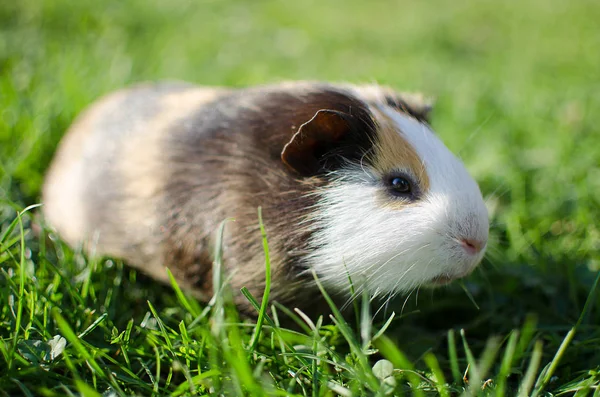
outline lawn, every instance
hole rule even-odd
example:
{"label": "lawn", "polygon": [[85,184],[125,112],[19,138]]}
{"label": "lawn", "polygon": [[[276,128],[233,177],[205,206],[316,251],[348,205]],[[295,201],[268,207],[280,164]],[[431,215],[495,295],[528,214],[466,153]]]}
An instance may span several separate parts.
{"label": "lawn", "polygon": [[[531,395],[600,396],[600,222],[600,28],[600,1],[525,0],[520,2],[466,1],[302,1],[132,0],[128,1],[2,0],[0,10],[0,395],[189,395],[210,393],[261,395]],[[478,182],[489,206],[492,240],[482,266],[464,282],[404,298],[380,318],[357,314],[357,319],[304,322],[295,331],[279,327],[275,317],[259,331],[253,322],[240,323],[222,294],[208,308],[174,289],[156,283],[115,260],[91,260],[63,244],[44,227],[38,205],[44,172],[63,133],[78,112],[101,95],[136,81],[178,79],[210,85],[240,86],[294,79],[384,83],[401,90],[420,91],[437,99],[432,126],[452,150],[459,154]]]}

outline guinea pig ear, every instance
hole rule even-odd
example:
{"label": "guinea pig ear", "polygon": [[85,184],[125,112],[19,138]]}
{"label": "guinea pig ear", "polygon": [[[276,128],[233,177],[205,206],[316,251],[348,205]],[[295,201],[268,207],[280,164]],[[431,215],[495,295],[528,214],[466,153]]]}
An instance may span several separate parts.
{"label": "guinea pig ear", "polygon": [[419,120],[424,122],[429,123],[430,119],[430,114],[433,108],[433,101],[429,98],[425,98],[423,94],[419,93],[414,93],[392,92],[386,94],[385,98],[388,105],[409,114]]}
{"label": "guinea pig ear", "polygon": [[324,109],[317,112],[311,119],[300,126],[298,130],[292,137],[290,141],[285,145],[281,154],[281,159],[284,164],[292,170],[303,176],[309,176],[314,175],[322,168],[319,159],[325,152],[346,137],[351,128],[351,116],[339,111]]}

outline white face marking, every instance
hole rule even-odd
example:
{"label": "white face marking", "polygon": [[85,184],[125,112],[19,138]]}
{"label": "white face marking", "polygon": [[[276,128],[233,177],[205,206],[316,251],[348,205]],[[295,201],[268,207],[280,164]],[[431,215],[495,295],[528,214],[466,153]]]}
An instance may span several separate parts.
{"label": "white face marking", "polygon": [[[314,268],[326,287],[340,293],[349,293],[349,275],[356,289],[366,288],[374,296],[386,296],[408,291],[437,279],[452,279],[468,275],[484,256],[485,246],[478,252],[470,252],[460,243],[463,238],[486,245],[489,227],[487,211],[478,186],[461,163],[427,126],[410,117],[383,105],[380,110],[393,121],[398,131],[417,153],[422,161],[429,180],[429,189],[416,201],[409,205],[381,205],[382,189],[381,176],[378,171],[365,165],[357,165],[332,174],[333,182],[321,191],[317,212],[318,229],[313,235],[309,265]],[[390,203],[396,199],[389,195]]]}

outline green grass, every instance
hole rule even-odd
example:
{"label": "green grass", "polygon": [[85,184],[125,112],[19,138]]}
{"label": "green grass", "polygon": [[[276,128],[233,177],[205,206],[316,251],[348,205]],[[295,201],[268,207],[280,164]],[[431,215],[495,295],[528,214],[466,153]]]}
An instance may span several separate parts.
{"label": "green grass", "polygon": [[[135,0],[127,1],[5,0],[0,7],[0,395],[188,395],[196,393],[307,395],[522,395],[600,396],[600,296],[596,282],[600,269],[600,50],[600,3],[593,1],[526,0],[521,2],[466,1],[297,1]],[[400,300],[390,323],[391,310],[371,323],[368,306],[357,304],[357,321],[347,324],[340,318],[305,321],[297,314],[300,332],[278,327],[281,310],[270,318],[255,296],[264,326],[240,322],[222,292],[206,307],[177,290],[157,284],[115,260],[89,261],[46,232],[35,207],[23,213],[25,207],[38,203],[43,173],[63,132],[80,110],[104,93],[137,81],[176,78],[204,84],[238,86],[292,79],[368,82],[375,81],[401,89],[422,91],[437,98],[433,126],[451,149],[460,154],[482,188],[492,213],[492,243],[481,269],[463,283]]]}

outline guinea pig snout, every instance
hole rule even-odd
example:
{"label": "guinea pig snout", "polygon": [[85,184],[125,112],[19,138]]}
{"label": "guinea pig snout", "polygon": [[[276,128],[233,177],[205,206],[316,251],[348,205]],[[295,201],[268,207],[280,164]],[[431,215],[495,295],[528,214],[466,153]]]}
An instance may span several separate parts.
{"label": "guinea pig snout", "polygon": [[459,243],[464,250],[470,255],[477,255],[485,248],[487,241],[475,238],[468,237],[464,237],[459,239]]}
{"label": "guinea pig snout", "polygon": [[489,224],[487,214],[480,210],[481,213],[474,212],[464,216],[457,216],[451,224],[451,239],[455,252],[460,252],[466,261],[478,263],[482,258],[487,245],[489,229]]}
{"label": "guinea pig snout", "polygon": [[484,237],[482,232],[475,234],[465,234],[452,237],[450,243],[452,247],[451,250],[454,254],[451,254],[456,260],[453,265],[453,269],[449,271],[453,279],[464,277],[472,272],[482,260],[484,255],[487,244],[487,232]]}

